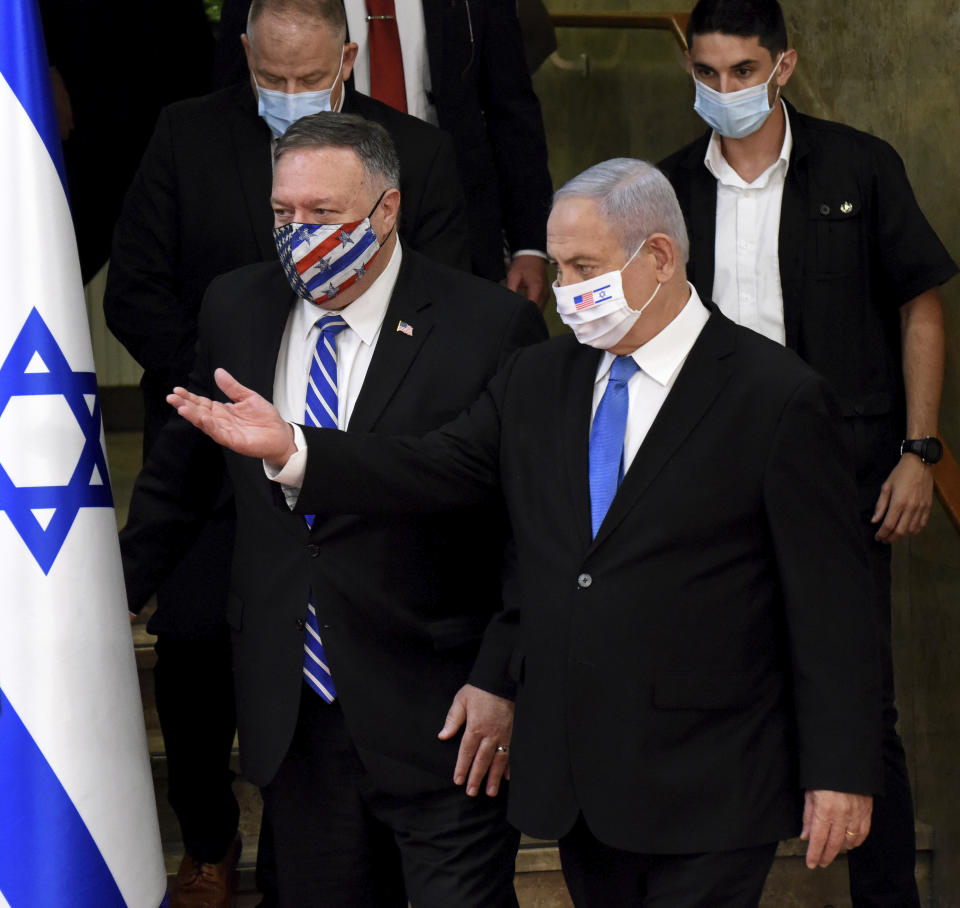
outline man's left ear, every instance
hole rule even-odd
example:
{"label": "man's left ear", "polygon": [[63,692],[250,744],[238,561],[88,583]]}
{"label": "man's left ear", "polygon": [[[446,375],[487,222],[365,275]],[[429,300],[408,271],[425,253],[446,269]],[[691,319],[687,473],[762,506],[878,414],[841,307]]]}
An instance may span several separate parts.
{"label": "man's left ear", "polygon": [[775,80],[776,84],[782,89],[787,83],[793,74],[798,60],[798,55],[796,49],[788,49],[784,54],[783,58],[780,63]]}
{"label": "man's left ear", "polygon": [[396,227],[399,216],[400,202],[401,196],[399,190],[395,188],[390,188],[384,194],[377,209],[382,218],[383,230],[384,234]]}
{"label": "man's left ear", "polygon": [[673,241],[663,233],[654,233],[649,236],[644,247],[655,257],[657,278],[660,283],[666,283],[672,278],[676,270],[677,255]]}

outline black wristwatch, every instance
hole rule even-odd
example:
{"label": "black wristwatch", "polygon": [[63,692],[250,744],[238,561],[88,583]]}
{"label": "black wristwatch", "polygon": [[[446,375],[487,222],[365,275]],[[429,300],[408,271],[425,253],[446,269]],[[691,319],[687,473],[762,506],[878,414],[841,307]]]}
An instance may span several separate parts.
{"label": "black wristwatch", "polygon": [[941,459],[943,454],[943,447],[940,440],[935,437],[928,437],[920,439],[908,439],[901,442],[900,454],[911,453],[919,457],[924,464],[931,465],[938,463]]}

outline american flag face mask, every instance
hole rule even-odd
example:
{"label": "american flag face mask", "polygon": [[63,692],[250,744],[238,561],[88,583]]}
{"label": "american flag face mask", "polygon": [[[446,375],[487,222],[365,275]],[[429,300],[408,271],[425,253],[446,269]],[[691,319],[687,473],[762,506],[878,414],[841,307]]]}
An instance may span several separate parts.
{"label": "american flag face mask", "polygon": [[359,281],[366,275],[367,269],[382,247],[370,223],[370,218],[384,196],[383,192],[365,219],[351,223],[318,225],[314,224],[289,223],[273,229],[274,240],[283,269],[292,288],[299,296],[319,304],[335,299],[340,293]]}

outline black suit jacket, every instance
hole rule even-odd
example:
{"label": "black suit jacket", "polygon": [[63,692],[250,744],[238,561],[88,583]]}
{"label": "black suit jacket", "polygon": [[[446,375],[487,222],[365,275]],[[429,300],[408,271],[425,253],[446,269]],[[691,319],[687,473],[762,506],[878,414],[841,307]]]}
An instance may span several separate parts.
{"label": "black suit jacket", "polygon": [[515,0],[422,0],[433,99],[440,126],[452,135],[468,204],[474,272],[498,281],[504,274],[501,231],[510,250],[531,249],[546,250],[546,224],[552,196],[543,119],[527,68]]}
{"label": "black suit jacket", "polygon": [[[836,405],[824,382],[791,353],[713,313],[637,454],[595,539],[591,539],[588,479],[588,442],[593,384],[600,354],[567,336],[519,353],[466,415],[422,440],[390,440],[307,429],[308,467],[298,507],[354,511],[388,507],[400,512],[478,502],[499,485],[508,508],[517,550],[516,570],[506,586],[510,616],[519,620],[518,647],[512,659],[519,686],[511,763],[510,821],[537,838],[565,835],[581,810],[593,832],[608,845],[637,852],[684,853],[737,849],[788,837],[799,832],[801,788],[872,792],[879,786],[879,701],[876,630],[850,472],[836,428]],[[502,621],[500,643],[509,649],[509,620]],[[335,489],[322,479],[343,474]]]}
{"label": "black suit jacket", "polygon": [[[477,274],[498,281],[505,275],[503,236],[512,252],[524,249],[544,250],[552,189],[547,163],[547,149],[541,110],[530,79],[516,0],[422,0],[432,90],[431,95],[441,127],[452,135],[461,176],[467,196],[473,270]],[[250,0],[225,0],[217,49],[217,78],[239,78],[247,69],[238,38],[245,29]],[[545,12],[541,11],[546,20],[547,35],[533,27],[543,59],[556,45]],[[538,3],[524,4],[521,14],[532,23],[536,19]]]}
{"label": "black suit jacket", "polygon": [[[269,783],[286,752],[294,730],[302,682],[304,618],[311,591],[348,728],[368,769],[387,791],[417,791],[443,784],[452,773],[458,744],[435,738],[454,694],[474,670],[477,682],[504,696],[512,692],[501,664],[476,660],[488,619],[500,608],[499,571],[506,534],[504,514],[496,502],[426,518],[326,517],[319,511],[312,530],[286,506],[279,486],[266,479],[261,461],[227,454],[226,463],[235,493],[238,528],[226,619],[234,632],[234,667],[243,773],[257,785]],[[353,432],[425,432],[451,418],[476,396],[512,350],[546,337],[537,307],[486,281],[443,267],[405,248],[401,270],[348,431]],[[147,598],[204,520],[216,494],[206,484],[223,465],[221,449],[178,417],[166,425],[136,485],[121,542],[128,593],[135,606]],[[278,348],[293,297],[278,263],[250,266],[217,279],[208,292],[201,315],[195,386],[213,392],[212,368],[224,366],[242,382],[271,399]],[[400,319],[414,327],[412,337],[394,330]]]}
{"label": "black suit jacket", "polygon": [[[778,247],[787,345],[829,381],[840,398],[846,438],[854,454],[861,511],[872,515],[881,485],[899,458],[899,447],[905,429],[899,306],[954,276],[958,269],[918,207],[899,155],[885,141],[846,126],[805,116],[786,104],[794,142],[783,192]],[[717,181],[703,164],[711,131],[659,164],[672,183],[687,221],[691,247],[687,274],[703,299],[711,299],[714,279]]]}
{"label": "black suit jacket", "polygon": [[[108,326],[145,370],[141,383],[146,411],[144,449],[148,451],[172,412],[164,400],[172,386],[186,382],[194,359],[198,313],[204,292],[214,277],[246,264],[277,259],[272,235],[270,131],[258,115],[249,83],[165,108],[129,193],[116,229],[104,305]],[[469,269],[468,232],[455,158],[449,138],[440,130],[350,90],[343,109],[381,123],[393,137],[401,164],[401,236],[415,249],[452,266]],[[164,580],[157,593],[160,607],[148,626],[152,632],[199,638],[222,628],[233,527],[229,484],[222,486],[218,508],[180,566]]]}

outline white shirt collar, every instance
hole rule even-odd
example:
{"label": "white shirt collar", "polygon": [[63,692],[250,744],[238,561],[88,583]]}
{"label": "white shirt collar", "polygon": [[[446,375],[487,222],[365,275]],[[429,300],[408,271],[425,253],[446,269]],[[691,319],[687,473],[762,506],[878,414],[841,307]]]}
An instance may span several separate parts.
{"label": "white shirt collar", "polygon": [[349,328],[358,335],[363,343],[370,345],[375,341],[386,313],[399,272],[402,258],[401,243],[398,241],[385,269],[358,298],[340,310],[326,310],[309,300],[301,298],[293,330],[306,338],[318,320],[325,314],[339,314],[346,322]]}
{"label": "white shirt collar", "polygon": [[721,184],[740,188],[764,189],[776,169],[781,168],[784,174],[788,168],[790,155],[792,151],[792,134],[787,107],[781,98],[780,102],[785,116],[785,135],[778,159],[751,183],[745,182],[726,160],[722,154],[721,137],[714,129],[711,136],[704,159],[705,166]]}
{"label": "white shirt collar", "polygon": [[[678,372],[709,318],[710,313],[702,303],[693,285],[688,282],[690,297],[684,307],[676,317],[656,335],[634,351],[631,355],[642,371],[662,386],[667,387]],[[596,381],[604,379],[612,365],[615,355],[607,350],[602,357]]]}

